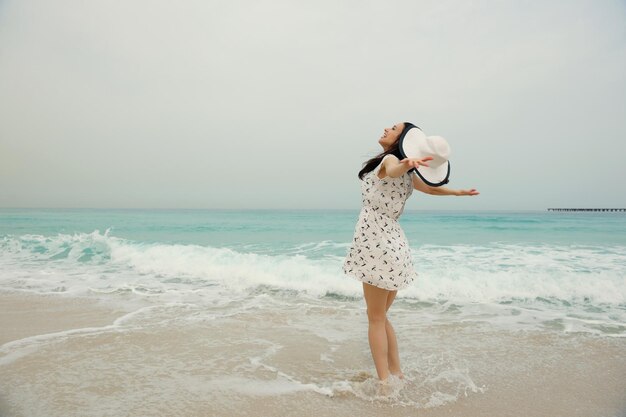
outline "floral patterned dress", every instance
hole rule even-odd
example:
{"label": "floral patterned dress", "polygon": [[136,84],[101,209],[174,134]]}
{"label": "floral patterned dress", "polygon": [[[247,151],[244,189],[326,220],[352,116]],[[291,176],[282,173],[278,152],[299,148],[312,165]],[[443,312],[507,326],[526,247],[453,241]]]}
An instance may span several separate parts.
{"label": "floral patterned dress", "polygon": [[[406,201],[413,191],[412,174],[408,173],[397,178],[386,177],[381,180],[377,175],[382,165],[382,161],[377,167],[365,175],[361,183],[362,201],[363,205],[356,224],[353,240],[345,259],[342,267],[345,274],[360,281],[388,290],[398,290],[407,287],[417,276],[412,263],[411,253],[406,237],[397,220],[402,213]],[[386,155],[383,160],[393,155]]]}

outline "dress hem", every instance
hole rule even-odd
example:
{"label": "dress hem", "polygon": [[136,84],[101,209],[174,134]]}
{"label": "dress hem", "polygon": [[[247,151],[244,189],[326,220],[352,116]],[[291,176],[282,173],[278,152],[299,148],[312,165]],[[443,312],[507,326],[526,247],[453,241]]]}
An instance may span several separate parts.
{"label": "dress hem", "polygon": [[371,284],[365,280],[354,275],[344,271],[344,274],[349,277],[361,282],[367,283],[367,284],[375,286],[379,288],[391,291],[394,291],[404,289],[408,287],[413,283],[414,279],[411,280],[411,282],[402,284],[397,287],[390,288],[379,286],[380,285]]}

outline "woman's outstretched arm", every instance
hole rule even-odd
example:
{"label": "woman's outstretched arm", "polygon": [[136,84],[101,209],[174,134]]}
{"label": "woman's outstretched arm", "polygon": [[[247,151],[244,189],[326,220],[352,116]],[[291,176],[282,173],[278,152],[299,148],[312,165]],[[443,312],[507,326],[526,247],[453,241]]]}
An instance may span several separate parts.
{"label": "woman's outstretched arm", "polygon": [[441,186],[439,187],[433,187],[428,185],[420,178],[414,173],[412,173],[412,178],[414,189],[421,191],[428,194],[435,195],[453,195],[457,196],[468,195],[472,196],[477,195],[480,193],[475,189],[461,190],[457,190]]}
{"label": "woman's outstretched arm", "polygon": [[444,187],[440,186],[441,187],[431,187],[431,195],[453,195],[457,196],[468,195],[477,195],[480,193],[475,189],[461,190],[457,190]]}

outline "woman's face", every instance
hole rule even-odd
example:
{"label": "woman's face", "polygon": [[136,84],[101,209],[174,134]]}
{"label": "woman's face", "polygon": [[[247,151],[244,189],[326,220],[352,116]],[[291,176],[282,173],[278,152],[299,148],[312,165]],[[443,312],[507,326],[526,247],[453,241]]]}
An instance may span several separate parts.
{"label": "woman's face", "polygon": [[391,145],[395,143],[402,131],[404,127],[404,123],[397,123],[391,127],[385,128],[383,135],[379,138],[378,143],[382,146],[384,150],[387,150]]}

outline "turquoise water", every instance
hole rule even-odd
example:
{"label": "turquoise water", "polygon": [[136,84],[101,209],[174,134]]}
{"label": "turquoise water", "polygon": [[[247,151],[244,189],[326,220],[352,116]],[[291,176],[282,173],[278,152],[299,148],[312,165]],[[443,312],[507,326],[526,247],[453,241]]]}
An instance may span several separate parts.
{"label": "turquoise water", "polygon": [[[341,243],[350,242],[359,210],[160,210],[39,209],[0,209],[0,236],[31,234],[47,235],[83,233],[111,229],[111,235],[138,242],[181,244],[194,244],[237,248],[257,245],[266,251],[278,253],[291,245],[327,241]],[[536,244],[619,246],[626,246],[626,213],[557,213],[541,211],[512,212],[508,211],[412,211],[406,210],[399,220],[411,244],[479,244],[497,242]]]}
{"label": "turquoise water", "polygon": [[[600,380],[609,388],[600,391],[608,398],[624,391],[620,376],[626,331],[626,214],[620,213],[485,212],[446,212],[406,211],[399,220],[409,241],[418,277],[409,287],[399,291],[388,316],[398,334],[399,349],[407,384],[394,383],[391,396],[381,397],[368,343],[368,323],[361,282],[342,274],[341,266],[354,233],[358,210],[291,211],[281,210],[238,211],[218,210],[68,210],[0,209],[0,292],[52,294],[74,309],[78,297],[125,313],[109,325],[62,329],[9,342],[0,346],[1,390],[24,410],[61,410],[54,415],[109,415],[111,409],[128,411],[128,404],[139,404],[138,414],[145,414],[145,404],[168,405],[170,415],[187,415],[194,400],[220,415],[230,415],[239,404],[258,413],[258,403],[280,411],[283,404],[308,402],[312,407],[331,406],[330,415],[365,415],[380,404],[420,409],[462,404],[469,397],[497,395],[510,399],[522,390],[557,393],[577,378],[582,400],[571,409],[588,404]],[[52,308],[46,303],[24,308]],[[84,314],[73,309],[68,318]],[[111,387],[135,387],[112,391]]]}
{"label": "turquoise water", "polygon": [[[129,291],[133,294],[184,300],[191,294],[207,302],[227,291],[232,297],[260,292],[292,292],[299,297],[330,298],[356,300],[362,297],[361,284],[341,274],[341,263],[351,241],[359,210],[115,210],[93,209],[1,209],[0,214],[0,288],[39,292],[63,292],[82,295]],[[399,219],[411,246],[418,277],[413,286],[397,294],[406,303],[452,303],[469,308],[474,305],[517,305],[546,312],[546,320],[561,320],[581,315],[589,319],[569,323],[570,328],[616,336],[626,335],[626,215],[622,213],[576,213],[488,211],[406,211]]]}

